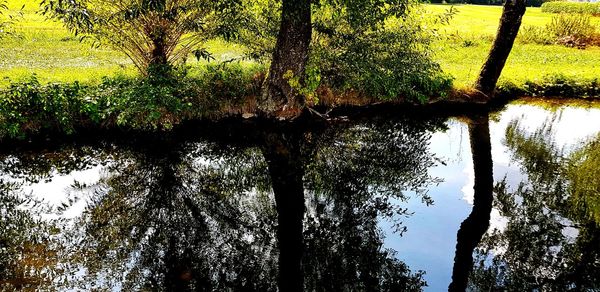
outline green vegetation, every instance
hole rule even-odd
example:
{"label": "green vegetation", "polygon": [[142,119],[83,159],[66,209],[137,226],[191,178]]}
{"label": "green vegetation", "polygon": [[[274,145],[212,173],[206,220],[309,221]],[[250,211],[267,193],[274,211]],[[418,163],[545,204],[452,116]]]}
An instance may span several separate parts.
{"label": "green vegetation", "polygon": [[105,1],[83,0],[76,1],[44,0],[42,4],[43,14],[62,21],[66,27],[76,35],[83,34],[83,37],[91,37],[100,44],[107,44],[114,49],[127,55],[142,74],[148,74],[150,70],[157,70],[149,67],[171,66],[184,62],[190,54],[194,54],[197,58],[208,59],[213,57],[203,46],[208,39],[223,35],[227,36],[231,35],[227,24],[235,20],[236,10],[240,9],[241,2],[236,1],[180,0],[161,0],[139,1],[127,0]]}
{"label": "green vegetation", "polygon": [[[125,55],[105,47],[94,48],[87,42],[81,42],[58,22],[48,20],[36,12],[39,8],[37,1],[27,0],[14,0],[7,4],[12,14],[25,5],[23,18],[14,25],[19,37],[7,37],[0,42],[0,87],[6,87],[10,83],[8,79],[15,81],[26,79],[34,73],[42,84],[50,82],[75,82],[99,84],[102,76],[135,76],[135,68]],[[528,41],[524,32],[532,27],[543,29],[552,21],[552,14],[542,13],[540,8],[528,8],[524,18],[522,31],[512,52],[501,78],[501,83],[525,84],[526,81],[541,82],[549,76],[561,75],[590,81],[600,75],[597,61],[600,54],[600,48],[594,46],[579,50],[558,45],[543,45]],[[454,77],[454,86],[458,88],[467,88],[473,83],[487,54],[495,33],[502,8],[498,6],[456,5],[457,12],[447,25],[441,26],[438,32],[444,39],[433,42],[434,55],[444,71]],[[217,62],[241,56],[244,50],[241,46],[213,39],[206,44],[206,48],[212,52]],[[448,9],[450,5],[426,5],[426,10],[431,14],[441,14]],[[188,63],[192,66],[191,73],[195,73],[197,65],[206,63],[189,58]],[[589,22],[597,27],[600,23],[600,17],[591,17]],[[541,35],[533,33],[529,35]]]}
{"label": "green vegetation", "polygon": [[360,18],[363,12],[360,7],[347,13],[334,13],[335,6],[319,10],[314,17],[314,36],[311,49],[313,53],[308,64],[309,68],[316,68],[321,74],[321,85],[342,91],[351,90],[362,91],[368,96],[384,100],[392,100],[400,96],[412,101],[424,102],[433,96],[445,95],[451,87],[451,77],[442,73],[438,64],[432,61],[430,45],[436,37],[427,27],[431,22],[447,20],[447,16],[434,16],[423,18],[416,14],[420,11],[418,7],[408,7],[412,11],[406,15],[396,15],[394,11],[374,17],[375,21]]}
{"label": "green vegetation", "polygon": [[[596,46],[589,46],[584,50],[556,44],[551,36],[547,36],[546,44],[540,44],[528,40],[534,32],[526,33],[527,30],[546,30],[546,26],[552,22],[553,14],[542,13],[540,8],[528,8],[523,19],[522,29],[500,78],[500,85],[522,87],[527,83],[541,84],[551,82],[559,78],[577,79],[581,82],[593,82],[600,74],[600,67],[596,66],[600,55],[600,48]],[[454,77],[454,86],[458,88],[469,88],[474,82],[491,46],[498,24],[502,8],[494,6],[458,5],[454,7],[458,12],[450,21],[449,25],[441,27],[440,34],[443,38],[434,44],[435,52],[435,60],[439,62],[443,70]],[[450,7],[449,5],[429,5],[425,8],[431,13],[442,13]],[[600,26],[600,17],[590,17],[590,24],[596,27]]]}
{"label": "green vegetation", "polygon": [[[242,10],[229,9],[232,15],[220,17],[222,21],[240,16],[237,26],[226,27],[215,21],[202,30],[193,26],[172,28],[176,22],[162,6],[144,6],[119,21],[149,21],[138,17],[160,14],[168,24],[160,29],[180,29],[170,38],[161,33],[158,39],[143,30],[134,34],[146,43],[166,42],[181,49],[182,55],[170,50],[160,57],[176,67],[173,74],[144,77],[147,68],[154,58],[152,50],[145,50],[135,57],[131,47],[121,46],[119,52],[104,46],[93,46],[89,39],[82,41],[60,23],[40,15],[40,6],[33,0],[19,0],[8,3],[0,21],[14,30],[0,41],[0,92],[0,137],[20,137],[50,129],[70,134],[76,127],[121,125],[147,129],[169,128],[185,119],[218,116],[224,113],[255,113],[278,31],[280,5],[274,0],[246,1]],[[334,13],[336,2],[324,2],[313,11],[313,31],[309,57],[304,75],[284,74],[287,83],[308,99],[309,104],[315,104],[322,95],[340,95],[350,98],[366,96],[386,101],[400,96],[412,101],[424,101],[429,97],[446,95],[451,84],[459,91],[470,91],[490,48],[502,9],[498,6],[456,5],[431,5],[417,6],[407,3],[404,10],[384,12],[371,15],[372,19],[361,19],[360,5],[341,13]],[[528,8],[523,21],[524,26],[500,79],[500,94],[543,96],[598,97],[600,69],[597,65],[600,50],[595,41],[600,18],[586,15],[556,15],[544,13],[538,8]],[[84,25],[94,23],[94,14],[81,18],[52,0],[47,9],[66,22],[68,27],[118,47],[128,40],[115,38],[123,31],[108,31]],[[203,32],[192,42],[182,41],[184,32]],[[198,60],[186,57],[195,50],[198,56],[213,60]],[[216,36],[233,37],[231,43]],[[20,15],[16,22],[8,15]]]}
{"label": "green vegetation", "polygon": [[585,14],[600,15],[600,3],[578,2],[571,2],[556,1],[552,2],[543,3],[541,7],[542,12],[551,13],[580,13]]}
{"label": "green vegetation", "polygon": [[82,84],[78,82],[42,84],[34,76],[25,81],[11,84],[8,88],[0,91],[0,140],[4,137],[21,139],[31,135],[45,132],[72,133],[79,129],[92,128],[109,128],[117,126],[125,126],[129,128],[150,130],[167,129],[185,119],[204,118],[216,114],[226,114],[233,110],[244,109],[252,113],[254,104],[248,104],[246,97],[259,95],[261,80],[256,79],[265,68],[261,66],[245,66],[237,64],[226,66],[208,65],[190,75],[185,72],[178,72],[171,76],[157,80],[152,80],[142,77],[133,78],[125,76],[103,78],[99,84],[93,85]]}
{"label": "green vegetation", "polygon": [[[23,17],[13,24],[15,36],[10,36],[0,40],[0,87],[6,87],[13,81],[27,80],[32,74],[36,74],[36,78],[43,84],[51,82],[73,82],[77,81],[87,84],[99,84],[103,76],[128,76],[132,77],[136,75],[136,69],[125,54],[115,51],[106,46],[94,47],[89,39],[82,42],[59,22],[50,20],[38,13],[39,9],[39,1],[27,0],[12,0],[8,3],[9,13],[17,13],[24,4]],[[218,39],[207,42],[206,47],[210,48],[216,61],[222,61],[241,56],[242,51],[239,45],[228,44]],[[205,63],[191,58],[187,63],[192,65]],[[196,71],[191,69],[192,74]]]}

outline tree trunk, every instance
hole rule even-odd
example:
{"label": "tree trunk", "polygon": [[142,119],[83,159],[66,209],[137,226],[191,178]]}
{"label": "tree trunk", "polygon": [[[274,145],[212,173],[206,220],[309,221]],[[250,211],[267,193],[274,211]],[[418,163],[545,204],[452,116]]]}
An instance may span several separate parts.
{"label": "tree trunk", "polygon": [[268,77],[266,81],[265,93],[259,106],[261,111],[267,115],[273,115],[279,112],[285,113],[286,110],[298,112],[305,102],[297,90],[289,84],[290,77],[297,78],[302,85],[312,33],[311,12],[311,0],[283,0],[281,24]]}
{"label": "tree trunk", "polygon": [[474,191],[474,203],[472,211],[468,217],[463,221],[457,234],[457,242],[451,283],[448,290],[452,292],[457,291],[465,291],[467,287],[469,275],[473,267],[473,259],[472,255],[476,246],[478,245],[489,226],[490,214],[492,209],[493,195],[493,163],[491,153],[491,147],[489,127],[489,117],[475,117],[469,126],[469,131],[473,163],[475,176]]}
{"label": "tree trunk", "polygon": [[506,0],[504,5],[499,27],[496,38],[490,51],[487,59],[482,68],[475,87],[483,94],[492,99],[496,85],[512,48],[520,27],[522,19],[526,9],[526,0]]}

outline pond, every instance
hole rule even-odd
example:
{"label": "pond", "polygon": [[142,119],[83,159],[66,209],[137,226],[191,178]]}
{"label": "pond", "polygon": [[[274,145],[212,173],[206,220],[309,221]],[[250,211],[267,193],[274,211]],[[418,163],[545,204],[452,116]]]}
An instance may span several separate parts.
{"label": "pond", "polygon": [[156,135],[123,133],[58,143],[50,142],[0,153],[0,290],[76,291],[81,290],[122,291],[278,291],[494,291],[599,291],[600,282],[600,109],[576,107],[549,109],[527,104],[512,104],[497,112],[472,114],[459,117],[432,115],[425,117],[409,113],[383,118],[366,118],[307,125],[258,123],[216,124],[202,130],[193,128]]}

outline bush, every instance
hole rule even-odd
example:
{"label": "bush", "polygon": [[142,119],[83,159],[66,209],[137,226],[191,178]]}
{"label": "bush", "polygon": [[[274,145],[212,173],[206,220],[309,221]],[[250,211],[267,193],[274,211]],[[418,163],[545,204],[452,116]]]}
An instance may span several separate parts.
{"label": "bush", "polygon": [[439,65],[432,60],[430,46],[433,39],[432,31],[427,30],[420,15],[410,13],[398,18],[390,17],[385,25],[356,25],[347,20],[352,18],[342,13],[333,13],[325,8],[315,15],[315,28],[311,58],[308,72],[319,72],[321,84],[337,90],[357,90],[371,97],[387,100],[398,98],[423,102],[432,96],[443,95],[451,88],[452,80],[449,76],[443,74]]}
{"label": "bush", "polygon": [[188,75],[187,70],[179,70],[170,75],[161,76],[157,74],[152,74],[153,78],[105,77],[98,86],[83,85],[77,82],[71,83],[42,85],[34,75],[27,80],[11,83],[6,89],[0,90],[0,140],[7,137],[21,139],[40,133],[53,132],[69,134],[86,127],[100,127],[109,128],[117,126],[133,129],[154,130],[169,129],[187,119],[202,118],[208,115],[223,115],[229,113],[221,111],[224,107],[237,106],[246,101],[246,96],[259,96],[265,70],[262,65],[245,66],[235,63],[202,66],[196,69],[201,71]]}
{"label": "bush", "polygon": [[505,81],[501,82],[498,86],[497,95],[511,98],[527,96],[540,97],[567,98],[600,98],[600,80],[596,78],[590,79],[583,79],[575,77],[570,77],[562,75],[551,75],[545,77],[540,81],[528,81],[524,84],[520,85]]}
{"label": "bush", "polygon": [[104,1],[100,0],[42,0],[42,12],[46,15],[61,21],[76,35],[80,34],[95,39],[97,43],[108,43],[112,48],[125,54],[130,58],[135,66],[144,74],[152,73],[149,67],[153,65],[178,65],[185,61],[190,53],[199,58],[210,59],[212,55],[202,46],[207,39],[217,36],[222,36],[228,38],[233,35],[231,24],[237,23],[240,1],[218,0],[171,0],[153,1],[119,0]]}
{"label": "bush", "polygon": [[576,13],[583,14],[600,15],[600,3],[580,2],[571,2],[553,1],[542,4],[541,8],[542,12],[551,13]]}
{"label": "bush", "polygon": [[585,47],[586,44],[595,37],[595,26],[591,24],[590,17],[589,15],[579,14],[561,14],[558,16],[553,17],[550,23],[546,27],[547,31],[556,38],[558,43],[570,46]]}
{"label": "bush", "polygon": [[0,136],[21,137],[28,132],[38,132],[42,130],[57,130],[68,133],[74,132],[74,127],[89,115],[88,111],[92,110],[81,97],[85,95],[89,88],[78,83],[41,85],[34,75],[29,80],[11,84],[7,89],[0,91]]}

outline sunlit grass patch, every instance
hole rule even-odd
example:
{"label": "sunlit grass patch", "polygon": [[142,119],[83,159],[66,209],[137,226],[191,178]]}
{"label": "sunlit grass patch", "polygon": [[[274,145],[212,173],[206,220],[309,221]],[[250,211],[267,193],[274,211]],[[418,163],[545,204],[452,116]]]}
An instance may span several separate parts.
{"label": "sunlit grass patch", "polygon": [[[458,12],[449,23],[441,29],[443,38],[435,44],[435,57],[445,71],[455,77],[454,85],[458,88],[467,88],[473,85],[486,58],[491,46],[500,18],[502,6],[457,5]],[[595,78],[600,75],[600,47],[588,47],[584,50],[556,45],[523,44],[517,40],[514,46],[500,79],[500,83],[524,84],[528,81],[533,82],[540,82],[550,76],[560,74],[566,76],[587,79]],[[544,26],[551,21],[553,15],[541,12],[540,8],[528,8],[523,20],[523,25]],[[429,11],[440,13],[449,8],[451,5],[426,5]],[[600,17],[593,17],[591,22],[600,28]]]}

